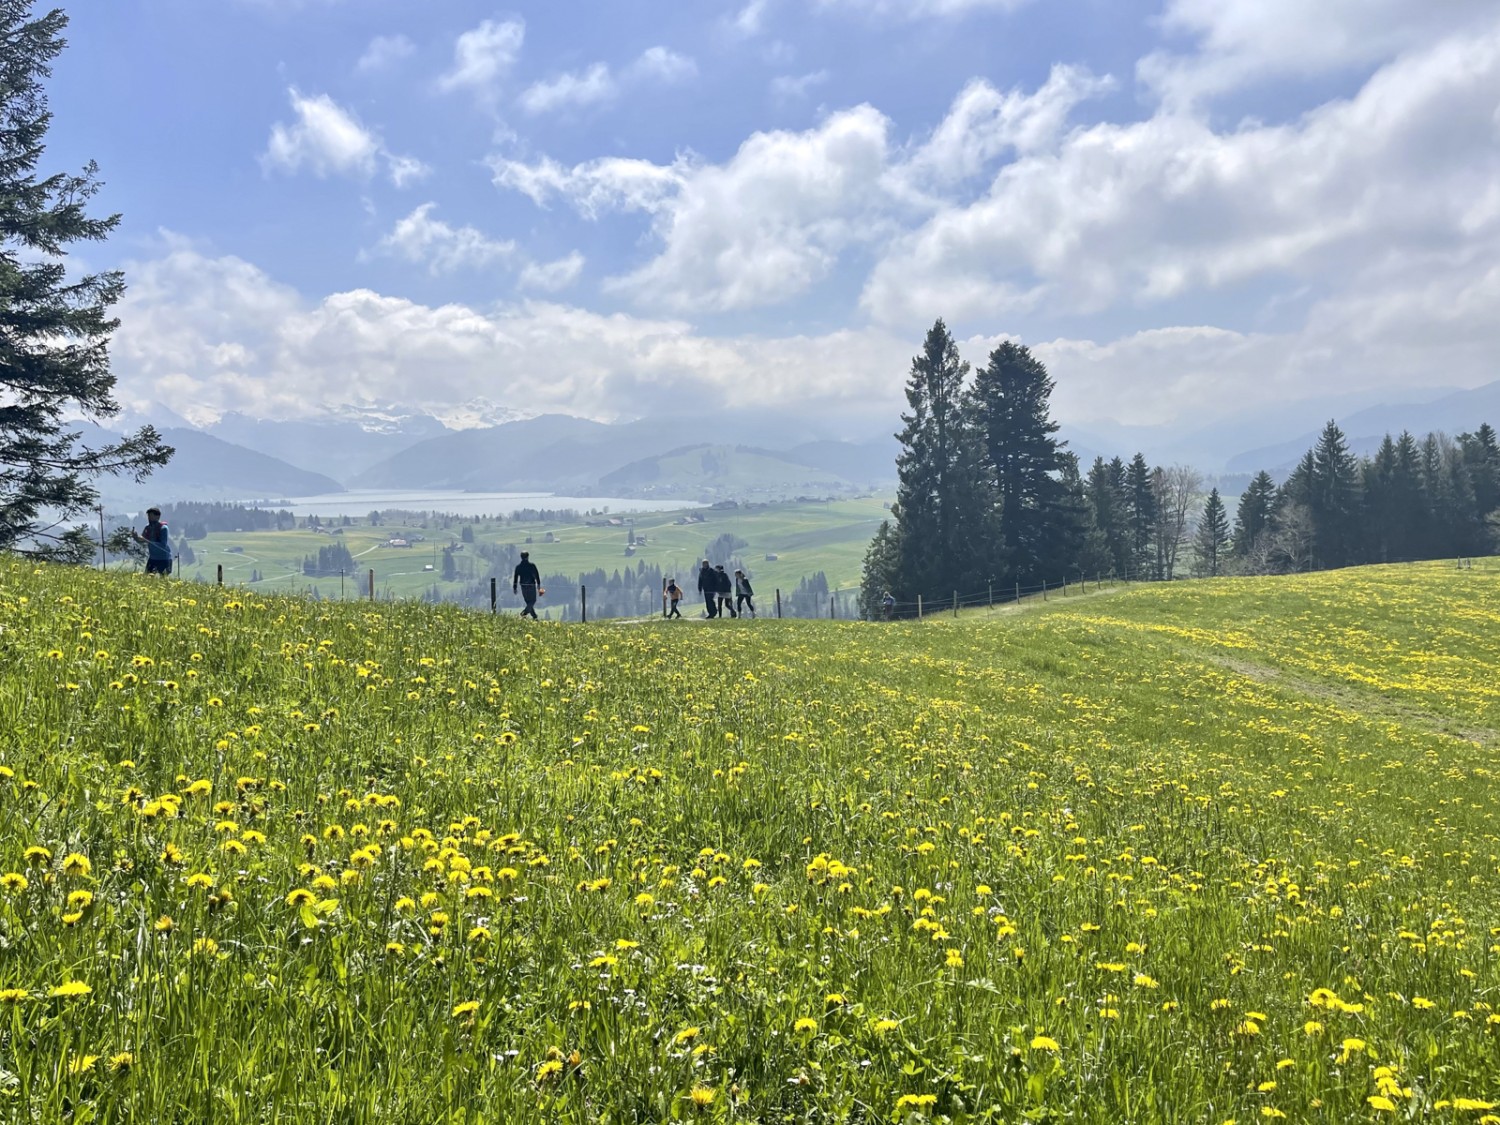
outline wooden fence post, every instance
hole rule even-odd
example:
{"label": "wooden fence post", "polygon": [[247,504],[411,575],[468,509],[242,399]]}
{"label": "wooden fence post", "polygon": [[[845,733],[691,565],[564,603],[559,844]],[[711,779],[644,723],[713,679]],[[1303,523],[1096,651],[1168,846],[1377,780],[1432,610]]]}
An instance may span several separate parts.
{"label": "wooden fence post", "polygon": [[587,598],[585,585],[580,585],[581,613],[581,622],[587,624]]}
{"label": "wooden fence post", "polygon": [[988,585],[988,604],[989,608],[993,608],[994,604],[993,583],[992,580]]}
{"label": "wooden fence post", "polygon": [[497,613],[498,605],[498,585],[496,576],[491,576],[490,581],[490,605],[492,614]]}
{"label": "wooden fence post", "polygon": [[958,615],[959,596],[957,591],[955,590],[953,594],[953,614],[956,619]]}
{"label": "wooden fence post", "polygon": [[368,587],[369,601],[375,602],[375,572],[372,567],[368,572]]}
{"label": "wooden fence post", "polygon": [[223,564],[217,564],[217,585],[222,588],[223,585]]}
{"label": "wooden fence post", "polygon": [[917,614],[919,621],[923,616],[923,598],[920,592],[917,596]]}
{"label": "wooden fence post", "polygon": [[831,591],[830,596],[830,619],[835,619],[835,595]]}
{"label": "wooden fence post", "polygon": [[781,593],[778,587],[775,591],[776,611],[776,615],[779,620],[782,616],[782,608]]}
{"label": "wooden fence post", "polygon": [[1047,595],[1047,584],[1044,578],[1041,584],[1041,590],[1044,602],[1044,603],[1048,600]]}

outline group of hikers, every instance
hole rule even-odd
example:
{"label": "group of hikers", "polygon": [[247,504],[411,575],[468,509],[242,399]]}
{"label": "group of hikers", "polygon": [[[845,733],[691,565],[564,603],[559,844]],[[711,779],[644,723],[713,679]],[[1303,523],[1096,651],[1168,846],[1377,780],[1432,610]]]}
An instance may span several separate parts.
{"label": "group of hikers", "polygon": [[[752,619],[757,616],[753,601],[754,590],[743,570],[736,570],[732,578],[723,565],[713,566],[709,560],[703,560],[698,575],[697,588],[705,602],[704,617],[712,619],[727,615],[736,619],[746,612]],[[672,578],[667,584],[666,593],[670,608],[669,617],[682,617],[679,605],[684,596],[684,592]]]}
{"label": "group of hikers", "polygon": [[[715,566],[705,559],[699,570],[697,588],[705,599],[705,618],[718,618],[726,614],[736,619],[746,612],[752,619],[757,616],[753,600],[754,590],[743,570],[736,569],[731,577],[722,564]],[[147,574],[169,575],[172,567],[171,545],[167,526],[161,520],[161,511],[154,507],[147,510],[147,526],[140,532],[132,531],[134,538],[146,545],[148,554],[146,569]],[[529,552],[522,551],[512,577],[512,592],[521,596],[525,604],[520,615],[538,619],[536,600],[545,593],[538,568],[529,558]],[[682,617],[679,605],[685,594],[673,578],[667,582],[666,594],[670,607],[669,617]]]}

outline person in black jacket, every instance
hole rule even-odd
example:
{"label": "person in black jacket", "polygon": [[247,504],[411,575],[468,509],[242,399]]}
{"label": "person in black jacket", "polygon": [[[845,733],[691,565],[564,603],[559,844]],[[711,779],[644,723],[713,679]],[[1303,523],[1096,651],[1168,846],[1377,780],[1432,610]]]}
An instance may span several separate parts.
{"label": "person in black jacket", "polygon": [[525,607],[520,615],[539,619],[535,609],[535,604],[540,586],[540,577],[538,569],[529,559],[529,552],[522,551],[520,555],[520,561],[516,566],[513,573],[513,594],[519,590],[525,601]]}
{"label": "person in black jacket", "polygon": [[735,609],[742,614],[747,608],[752,619],[756,617],[756,612],[753,603],[753,589],[749,580],[743,570],[735,570]]}
{"label": "person in black jacket", "polygon": [[705,616],[711,618],[718,617],[718,583],[717,576],[708,559],[704,559],[701,565],[698,577],[697,588],[704,598],[706,611]]}
{"label": "person in black jacket", "polygon": [[715,576],[719,601],[719,611],[721,616],[726,612],[732,617],[738,618],[738,613],[733,604],[733,582],[722,564],[715,568]]}

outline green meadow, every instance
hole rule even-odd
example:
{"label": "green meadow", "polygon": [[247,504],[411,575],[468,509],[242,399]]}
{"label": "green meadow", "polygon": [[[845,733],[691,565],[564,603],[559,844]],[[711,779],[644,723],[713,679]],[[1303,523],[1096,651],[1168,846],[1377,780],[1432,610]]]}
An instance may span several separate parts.
{"label": "green meadow", "polygon": [[[793,590],[800,580],[822,570],[833,588],[858,586],[865,550],[880,521],[888,516],[885,498],[788,502],[728,509],[702,509],[629,515],[630,525],[591,526],[581,523],[429,517],[372,526],[362,517],[335,536],[308,530],[211,533],[206,539],[192,542],[196,562],[181,569],[182,578],[214,582],[220,565],[227,584],[249,584],[258,571],[257,590],[316,594],[323,598],[356,598],[367,594],[368,570],[375,569],[377,598],[416,598],[437,589],[452,593],[487,570],[475,547],[478,543],[513,544],[529,551],[545,573],[576,575],[602,568],[608,573],[644,562],[691,581],[708,543],[729,533],[748,544],[739,550],[760,591]],[[312,578],[303,575],[302,559],[339,540],[354,557],[358,572],[341,582],[339,576]],[[464,525],[472,526],[475,542],[454,557],[459,583],[441,583],[441,549],[459,538]],[[406,548],[386,546],[389,539],[421,534],[424,540]],[[646,540],[626,554],[630,532]],[[685,524],[675,522],[689,514],[704,521]]]}
{"label": "green meadow", "polygon": [[892,624],[815,621],[536,624],[448,607],[330,602],[0,560],[0,1105],[13,1121],[328,1122],[1205,1122],[1500,1122],[1500,564],[1374,568],[1297,577],[1142,586],[999,611]]}

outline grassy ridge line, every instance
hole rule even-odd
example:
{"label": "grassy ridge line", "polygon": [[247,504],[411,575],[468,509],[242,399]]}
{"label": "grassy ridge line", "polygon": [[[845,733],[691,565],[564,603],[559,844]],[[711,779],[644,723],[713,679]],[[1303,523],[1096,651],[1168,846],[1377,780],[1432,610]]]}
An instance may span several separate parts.
{"label": "grassy ridge line", "polygon": [[[39,1120],[83,1104],[102,1116],[187,1120],[557,1119],[1031,1120],[1356,1120],[1398,1107],[1453,1120],[1455,1099],[1495,1098],[1497,826],[1493,754],[1482,746],[1230,669],[1144,621],[1182,627],[1192,586],[1139,589],[992,620],[886,625],[767,621],[754,630],[565,628],[414,606],[321,605],[8,564],[0,573],[0,866],[28,881],[0,896],[12,1037],[0,1043],[0,1063]],[[1401,644],[1375,644],[1411,600],[1429,603],[1434,657],[1460,641],[1442,623],[1473,621],[1495,604],[1497,576],[1416,567],[1244,587],[1268,613],[1238,652],[1266,664],[1314,626],[1334,653],[1398,668]],[[1440,718],[1456,696],[1413,680],[1406,705]],[[1318,595],[1320,612],[1293,613],[1299,588]],[[1281,633],[1272,610],[1282,589],[1292,595]],[[93,991],[53,997],[70,980]]]}

